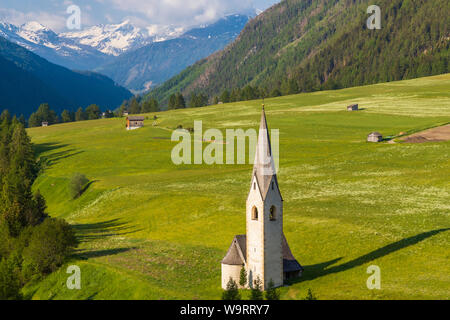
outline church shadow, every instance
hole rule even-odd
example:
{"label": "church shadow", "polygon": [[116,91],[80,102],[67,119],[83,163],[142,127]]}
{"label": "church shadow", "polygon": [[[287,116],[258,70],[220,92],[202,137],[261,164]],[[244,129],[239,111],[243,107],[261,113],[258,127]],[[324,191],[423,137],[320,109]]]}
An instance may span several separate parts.
{"label": "church shadow", "polygon": [[304,266],[304,269],[302,277],[291,280],[287,283],[292,284],[312,280],[328,275],[346,271],[351,269],[368,263],[372,261],[383,257],[395,252],[417,244],[440,233],[445,232],[450,230],[450,228],[444,228],[422,233],[414,236],[403,239],[373,251],[355,259],[336,266],[330,267],[342,259],[341,257],[330,261],[308,266]]}

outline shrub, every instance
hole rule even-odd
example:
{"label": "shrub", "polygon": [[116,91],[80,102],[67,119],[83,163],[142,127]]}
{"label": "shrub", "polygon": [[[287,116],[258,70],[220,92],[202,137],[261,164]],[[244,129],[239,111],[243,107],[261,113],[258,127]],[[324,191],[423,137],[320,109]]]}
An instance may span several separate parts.
{"label": "shrub", "polygon": [[81,196],[85,189],[89,181],[84,175],[79,173],[75,173],[72,177],[70,183],[70,192],[72,199],[76,199],[77,197]]}
{"label": "shrub", "polygon": [[261,281],[259,277],[258,275],[258,277],[254,282],[254,284],[251,290],[251,300],[263,300],[263,293],[261,287]]}
{"label": "shrub", "polygon": [[11,255],[9,259],[3,258],[0,263],[0,300],[20,300],[22,297],[20,292],[22,285],[20,279],[20,274],[17,268],[18,259],[17,261],[17,255]]}
{"label": "shrub", "polygon": [[45,275],[54,271],[62,265],[67,257],[73,252],[73,250],[77,245],[77,240],[74,232],[71,226],[66,221],[59,219],[48,218],[41,224],[35,227],[30,237],[28,247],[25,248],[23,253],[24,261],[24,268],[28,276],[35,273]]}
{"label": "shrub", "polygon": [[306,297],[302,300],[317,300],[317,298],[313,293],[311,289],[308,289],[308,293]]}
{"label": "shrub", "polygon": [[225,291],[224,289],[222,296],[222,300],[241,300],[241,297],[238,288],[237,284],[230,276],[230,279],[228,283],[227,282],[227,287]]}
{"label": "shrub", "polygon": [[267,290],[265,294],[266,300],[280,300],[280,296],[279,292],[275,287],[273,282],[272,279],[271,279],[268,285],[268,286]]}

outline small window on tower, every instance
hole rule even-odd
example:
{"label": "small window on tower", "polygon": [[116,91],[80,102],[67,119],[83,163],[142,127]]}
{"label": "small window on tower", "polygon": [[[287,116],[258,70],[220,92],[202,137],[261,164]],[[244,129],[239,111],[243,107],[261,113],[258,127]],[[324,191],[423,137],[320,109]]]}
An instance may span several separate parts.
{"label": "small window on tower", "polygon": [[253,207],[252,212],[252,220],[258,220],[258,209],[255,207]]}
{"label": "small window on tower", "polygon": [[256,190],[256,182],[254,182],[254,184],[253,189]]}
{"label": "small window on tower", "polygon": [[274,190],[274,182],[272,182],[272,190]]}
{"label": "small window on tower", "polygon": [[276,219],[276,210],[275,206],[272,206],[270,209],[270,216],[269,214],[270,221],[275,221]]}

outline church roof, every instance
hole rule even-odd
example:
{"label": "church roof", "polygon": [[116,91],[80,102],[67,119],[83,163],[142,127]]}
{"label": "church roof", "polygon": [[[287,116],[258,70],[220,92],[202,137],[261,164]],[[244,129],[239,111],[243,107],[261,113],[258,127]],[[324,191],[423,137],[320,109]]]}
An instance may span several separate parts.
{"label": "church roof", "polygon": [[[244,265],[247,253],[246,242],[246,235],[236,235],[227,253],[222,261],[222,264],[229,265]],[[293,255],[290,249],[284,234],[283,235],[282,243],[283,257],[283,272],[287,272],[302,271],[303,269]]]}
{"label": "church roof", "polygon": [[263,108],[261,116],[257,148],[256,149],[256,153],[253,171],[253,175],[257,177],[256,178],[263,199],[265,199],[269,190],[272,179],[273,177],[279,192],[278,183],[276,174],[275,165],[272,153],[271,143],[269,135],[266,117],[264,108]]}
{"label": "church roof", "polygon": [[244,265],[245,263],[246,251],[246,236],[244,235],[237,235],[233,240],[231,245],[229,248],[227,253],[222,261],[222,264],[229,265]]}
{"label": "church roof", "polygon": [[285,236],[283,235],[282,245],[283,255],[283,272],[289,272],[302,271],[303,269],[293,255],[290,249]]}

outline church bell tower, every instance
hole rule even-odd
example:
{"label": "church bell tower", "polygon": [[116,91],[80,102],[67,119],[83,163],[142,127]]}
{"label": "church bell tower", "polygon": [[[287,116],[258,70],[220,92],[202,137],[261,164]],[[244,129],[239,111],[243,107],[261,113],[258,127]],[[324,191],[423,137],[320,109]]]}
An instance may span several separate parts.
{"label": "church bell tower", "polygon": [[243,287],[253,287],[255,280],[260,279],[263,291],[267,289],[271,280],[275,287],[283,286],[285,280],[301,276],[303,269],[291,252],[283,231],[283,200],[279,188],[264,108],[263,108],[260,125],[254,165],[252,173],[250,190],[246,202],[246,234],[235,236],[222,262],[222,288],[226,289],[230,280],[239,283],[241,269],[246,268],[248,284]]}
{"label": "church bell tower", "polygon": [[272,279],[275,287],[283,285],[283,254],[282,250],[283,236],[283,200],[279,189],[272,152],[271,145],[264,108],[261,117],[257,147],[251,182],[251,186],[247,200],[246,210],[247,258],[249,285],[252,286],[258,277],[265,289]]}

